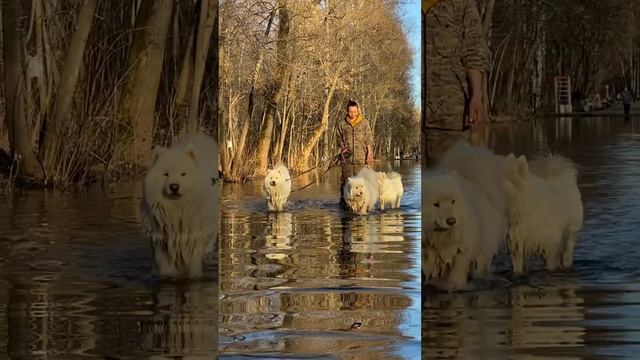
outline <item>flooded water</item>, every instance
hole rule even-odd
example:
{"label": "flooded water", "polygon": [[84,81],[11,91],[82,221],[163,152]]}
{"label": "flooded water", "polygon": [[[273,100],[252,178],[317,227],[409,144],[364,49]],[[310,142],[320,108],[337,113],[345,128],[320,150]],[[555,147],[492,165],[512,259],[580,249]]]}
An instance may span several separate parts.
{"label": "flooded water", "polygon": [[179,355],[185,358],[212,358],[217,349],[217,266],[214,260],[207,265],[207,272],[212,278],[186,283],[161,283],[151,276],[152,257],[150,247],[139,229],[137,211],[139,191],[137,186],[120,186],[118,191],[99,190],[76,194],[49,193],[41,191],[16,191],[12,196],[0,195],[0,355],[1,359],[67,359],[90,358],[127,359],[169,359]]}
{"label": "flooded water", "polygon": [[[418,359],[420,355],[420,178],[419,162],[407,161],[400,164],[382,164],[382,171],[392,165],[402,174],[405,191],[401,209],[373,213],[366,216],[354,216],[339,208],[339,170],[328,173],[319,182],[291,195],[289,207],[282,213],[269,213],[258,183],[225,186],[223,190],[222,236],[220,244],[220,345],[224,355],[221,359],[269,358],[358,359]],[[293,188],[297,189],[313,181],[313,176],[294,179]]]}
{"label": "flooded water", "polygon": [[[224,185],[220,277],[221,293],[217,295],[217,264],[213,261],[206,269],[211,278],[187,283],[162,283],[150,276],[152,258],[150,248],[139,230],[137,210],[139,186],[119,186],[117,190],[92,190],[74,195],[21,190],[0,199],[0,359],[59,359],[92,358],[126,359],[213,358],[219,338],[223,359],[288,358],[343,359],[419,359],[422,333],[423,359],[637,359],[640,351],[640,236],[640,118],[625,123],[621,118],[554,119],[499,127],[488,134],[489,144],[500,153],[537,154],[548,148],[571,157],[580,167],[580,183],[585,209],[585,222],[576,250],[573,270],[547,274],[539,263],[524,279],[512,279],[507,268],[499,263],[495,281],[469,292],[448,294],[426,289],[422,296],[422,332],[420,328],[420,217],[419,166],[406,161],[397,170],[403,174],[406,191],[402,209],[358,217],[338,209],[337,173],[328,174],[322,181],[294,194],[287,212],[269,215],[257,184]],[[313,179],[304,176],[294,183],[294,189]]]}
{"label": "flooded water", "polygon": [[506,268],[499,268],[498,279],[491,288],[482,288],[464,293],[444,294],[426,288],[423,294],[423,359],[638,359],[640,351],[640,183],[640,118],[625,122],[620,118],[581,118],[549,119],[496,128],[488,134],[487,140],[498,153],[505,154],[512,151],[518,154],[536,155],[547,149],[567,155],[580,166],[580,184],[585,210],[585,223],[576,248],[574,268],[569,271],[548,274],[540,264],[524,279],[511,279]]}

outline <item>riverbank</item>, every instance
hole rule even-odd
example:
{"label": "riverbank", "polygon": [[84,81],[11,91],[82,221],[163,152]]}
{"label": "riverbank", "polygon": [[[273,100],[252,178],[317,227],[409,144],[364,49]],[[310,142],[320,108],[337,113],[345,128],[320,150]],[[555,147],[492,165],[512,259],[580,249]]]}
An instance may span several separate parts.
{"label": "riverbank", "polygon": [[57,190],[65,191],[73,189],[82,189],[97,184],[101,186],[109,187],[114,185],[134,182],[139,180],[144,173],[144,169],[140,169],[127,164],[111,169],[106,169],[101,166],[96,166],[90,169],[78,180],[65,185],[58,185],[46,184],[40,179],[32,179],[20,177],[16,177],[16,172],[19,170],[13,162],[9,153],[8,149],[0,147],[0,192],[7,192],[15,188],[24,189],[37,189],[54,188]]}
{"label": "riverbank", "polygon": [[[547,115],[561,117],[624,117],[624,109],[622,103],[616,103],[609,107],[604,109],[589,111],[575,111],[571,113],[556,113],[554,112]],[[640,102],[635,102],[637,103],[632,104],[629,116],[640,116]]]}

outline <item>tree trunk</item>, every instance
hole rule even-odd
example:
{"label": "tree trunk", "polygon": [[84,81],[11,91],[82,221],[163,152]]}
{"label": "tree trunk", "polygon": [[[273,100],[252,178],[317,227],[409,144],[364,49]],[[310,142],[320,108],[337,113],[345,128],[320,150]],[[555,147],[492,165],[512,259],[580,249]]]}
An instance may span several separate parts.
{"label": "tree trunk", "polygon": [[[248,116],[247,121],[244,121],[240,134],[240,137],[238,141],[238,145],[232,162],[233,164],[233,178],[237,180],[244,153],[245,145],[249,132],[255,105],[255,94],[257,83],[259,76],[260,69],[264,60],[266,46],[261,47],[258,55],[258,59],[254,68],[252,78],[252,84],[249,95],[248,102]],[[263,41],[266,42],[270,34],[276,12],[277,11],[273,11],[270,16],[265,31]]]}
{"label": "tree trunk", "polygon": [[158,1],[150,0],[142,0],[136,21],[128,62],[129,66],[121,101],[121,113],[125,116],[126,122],[133,129],[132,140],[128,145],[128,159],[132,165],[141,167],[145,165],[148,159],[153,140],[153,130],[156,100],[161,76],[167,37],[173,12],[174,2],[169,0]]}
{"label": "tree trunk", "polygon": [[[223,174],[229,174],[232,168],[233,164],[232,162],[235,155],[234,153],[239,145],[234,144],[233,140],[235,137],[233,124],[238,124],[238,106],[243,97],[239,94],[232,97],[229,90],[227,116],[230,126],[227,126],[224,122],[220,122],[220,134],[219,139],[221,146],[220,158],[222,162]],[[229,147],[230,144],[231,150]]]}
{"label": "tree trunk", "polygon": [[321,138],[328,128],[329,121],[330,103],[337,85],[340,71],[338,71],[334,76],[328,90],[325,100],[320,124],[316,127],[307,143],[303,145],[300,157],[299,157],[295,168],[299,171],[305,171],[309,166],[309,159],[312,152]]}
{"label": "tree trunk", "polygon": [[541,108],[543,95],[544,71],[545,64],[544,63],[546,55],[545,48],[546,50],[546,29],[545,27],[546,19],[543,6],[541,16],[538,22],[538,34],[536,52],[536,66],[535,71],[534,94],[534,106],[533,110],[536,111]]}
{"label": "tree trunk", "polygon": [[285,101],[285,105],[283,110],[282,119],[282,124],[281,129],[276,147],[276,151],[275,160],[279,162],[282,161],[282,155],[284,147],[284,143],[286,138],[286,134],[288,129],[288,125],[290,117],[290,112],[292,105],[295,100],[297,82],[298,74],[292,74],[289,79],[287,87],[287,93]]}
{"label": "tree trunk", "polygon": [[67,141],[65,129],[65,125],[70,121],[69,117],[72,112],[72,106],[74,95],[83,61],[83,57],[97,5],[97,0],[86,0],[80,10],[76,30],[73,34],[67,55],[50,122],[47,125],[44,141],[44,167],[46,174],[47,181],[56,182],[60,181],[57,171],[61,144]]}
{"label": "tree trunk", "polygon": [[13,0],[2,1],[3,50],[6,120],[10,147],[13,158],[18,158],[20,175],[27,178],[41,180],[43,176],[42,168],[36,156],[30,140],[33,129],[31,127],[25,113],[25,96],[24,87],[25,81],[23,68],[24,64],[22,49],[22,30],[20,26],[20,20],[22,16],[21,1]]}
{"label": "tree trunk", "polygon": [[199,19],[197,42],[195,56],[193,86],[191,94],[191,100],[189,114],[186,129],[189,133],[197,130],[199,117],[199,104],[200,92],[208,53],[210,45],[211,36],[214,29],[214,25],[217,16],[218,0],[201,0],[201,9]]}
{"label": "tree trunk", "polygon": [[294,141],[294,136],[295,125],[296,115],[296,111],[295,102],[292,106],[292,113],[291,124],[289,132],[289,139],[287,153],[287,167],[291,167],[292,162],[291,153],[292,149],[292,145]]}
{"label": "tree trunk", "polygon": [[264,175],[267,169],[275,116],[283,95],[283,90],[289,68],[289,64],[287,62],[289,49],[288,48],[288,37],[291,26],[291,21],[287,7],[286,0],[279,0],[276,5],[280,7],[279,12],[280,23],[279,27],[277,45],[277,67],[275,83],[270,98],[268,99],[267,110],[265,120],[261,129],[256,156],[257,162],[254,174],[258,176]]}
{"label": "tree trunk", "polygon": [[172,135],[175,130],[174,125],[176,122],[178,125],[178,129],[181,127],[186,127],[189,108],[189,92],[193,77],[193,67],[194,63],[193,59],[195,36],[195,26],[193,26],[191,30],[183,60],[181,64],[180,71],[176,86],[176,91],[173,103],[173,115],[171,118],[171,128],[169,129]]}

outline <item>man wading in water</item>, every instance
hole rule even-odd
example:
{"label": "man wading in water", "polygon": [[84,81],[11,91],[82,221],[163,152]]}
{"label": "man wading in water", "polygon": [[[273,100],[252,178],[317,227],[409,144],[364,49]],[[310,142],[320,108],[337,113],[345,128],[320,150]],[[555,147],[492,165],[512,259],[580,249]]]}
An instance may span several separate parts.
{"label": "man wading in water", "polygon": [[340,202],[342,206],[346,205],[343,194],[343,188],[348,178],[355,175],[364,165],[372,165],[374,160],[373,157],[373,147],[374,139],[373,132],[369,123],[360,112],[359,106],[357,102],[350,100],[347,105],[347,116],[344,121],[338,121],[336,128],[337,143],[341,153],[341,165],[342,169],[340,193]]}

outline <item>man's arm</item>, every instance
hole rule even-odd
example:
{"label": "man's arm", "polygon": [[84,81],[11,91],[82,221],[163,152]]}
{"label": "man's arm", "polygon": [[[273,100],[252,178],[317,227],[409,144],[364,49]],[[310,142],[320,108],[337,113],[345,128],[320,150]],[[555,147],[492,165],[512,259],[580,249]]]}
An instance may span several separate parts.
{"label": "man's arm", "polygon": [[482,83],[483,73],[475,69],[467,69],[467,75],[470,88],[469,113],[469,123],[472,124],[485,120],[484,108],[483,99],[483,88]]}

